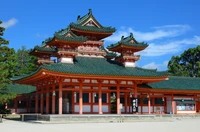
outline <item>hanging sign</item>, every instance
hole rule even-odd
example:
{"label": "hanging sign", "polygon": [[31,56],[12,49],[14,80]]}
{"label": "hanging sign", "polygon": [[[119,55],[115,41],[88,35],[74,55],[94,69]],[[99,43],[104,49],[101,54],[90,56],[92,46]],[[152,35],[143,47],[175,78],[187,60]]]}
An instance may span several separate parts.
{"label": "hanging sign", "polygon": [[138,111],[138,99],[137,98],[133,98],[132,101],[132,109],[133,113],[139,112]]}

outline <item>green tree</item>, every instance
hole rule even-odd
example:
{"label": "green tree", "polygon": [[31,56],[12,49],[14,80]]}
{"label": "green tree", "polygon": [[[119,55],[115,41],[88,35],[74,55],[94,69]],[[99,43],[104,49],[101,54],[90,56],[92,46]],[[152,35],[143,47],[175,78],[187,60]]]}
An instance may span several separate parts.
{"label": "green tree", "polygon": [[30,51],[25,48],[27,47],[23,46],[22,47],[22,48],[17,50],[16,55],[16,59],[17,65],[15,71],[16,69],[16,75],[28,74],[36,70],[37,69],[37,65],[34,64],[37,62],[37,58],[33,56],[32,57],[29,53]]}
{"label": "green tree", "polygon": [[[15,62],[15,52],[13,48],[10,48],[8,47],[9,41],[8,41],[2,37],[4,33],[5,29],[5,28],[0,26],[0,103],[6,102],[7,101],[15,97],[15,94],[9,92],[8,87],[7,89],[7,84],[11,83],[10,79],[8,78],[12,77],[13,74],[14,76],[14,70],[13,70],[16,63]],[[2,22],[3,21],[0,21],[0,25]]]}
{"label": "green tree", "polygon": [[191,48],[185,51],[179,56],[173,56],[169,62],[168,64],[168,68],[169,72],[171,75],[180,76],[185,76],[196,77],[200,77],[200,45],[199,45],[195,48]]}

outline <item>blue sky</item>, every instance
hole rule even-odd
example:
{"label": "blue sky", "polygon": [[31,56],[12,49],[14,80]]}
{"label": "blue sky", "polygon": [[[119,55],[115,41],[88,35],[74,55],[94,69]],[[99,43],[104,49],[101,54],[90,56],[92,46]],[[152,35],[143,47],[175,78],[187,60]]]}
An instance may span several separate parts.
{"label": "blue sky", "polygon": [[186,49],[195,47],[200,44],[200,25],[199,27],[200,19],[199,15],[200,9],[200,1],[196,0],[164,0],[160,1],[156,0],[125,0],[121,1],[115,0],[112,1],[108,0],[101,0],[97,1],[91,0],[76,1],[58,0],[36,0],[32,1],[24,0],[2,0],[1,5],[0,18],[3,22],[3,26],[7,28],[4,37],[10,41],[10,47],[17,49],[24,45],[29,49],[34,47],[36,45],[40,45],[42,41],[49,37],[53,36],[54,32],[67,27],[70,22],[76,21],[78,15],[82,16],[88,13],[88,9],[91,8],[95,17],[102,25],[115,27],[118,30],[110,37],[105,39],[105,46],[119,41],[122,35],[127,36],[132,32],[136,40],[146,42],[150,45],[147,49],[139,53],[142,59],[137,62],[137,66],[148,68],[156,68],[159,70],[166,70],[168,61],[170,60],[173,55],[179,55]]}

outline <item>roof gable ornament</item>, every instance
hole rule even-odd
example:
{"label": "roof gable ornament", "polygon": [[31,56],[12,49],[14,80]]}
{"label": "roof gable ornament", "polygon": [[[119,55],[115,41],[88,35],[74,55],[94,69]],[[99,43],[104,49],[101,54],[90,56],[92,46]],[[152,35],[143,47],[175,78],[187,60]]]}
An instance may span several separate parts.
{"label": "roof gable ornament", "polygon": [[89,13],[87,14],[92,14],[92,9],[89,9]]}
{"label": "roof gable ornament", "polygon": [[77,21],[80,20],[81,16],[79,15],[78,14]]}
{"label": "roof gable ornament", "polygon": [[122,36],[121,39],[122,41],[124,38],[124,36]]}

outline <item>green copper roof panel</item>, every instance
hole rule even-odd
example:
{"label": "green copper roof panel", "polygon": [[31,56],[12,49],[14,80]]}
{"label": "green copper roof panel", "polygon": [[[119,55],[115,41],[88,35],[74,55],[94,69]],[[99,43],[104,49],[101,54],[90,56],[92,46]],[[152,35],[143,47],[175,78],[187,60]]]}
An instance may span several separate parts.
{"label": "green copper roof panel", "polygon": [[111,27],[104,27],[100,28],[93,26],[82,26],[78,24],[72,23],[70,24],[70,28],[74,28],[80,30],[86,31],[101,32],[111,33],[116,31],[116,29]]}
{"label": "green copper roof panel", "polygon": [[76,57],[75,60],[75,64],[68,64],[60,63],[47,65],[43,66],[44,69],[53,71],[66,73],[81,74],[99,75],[114,76],[139,76],[143,77],[147,76],[150,77],[165,76],[168,74],[165,72],[157,72],[155,71],[138,68],[125,68],[124,66],[120,65],[113,61],[108,61],[104,58],[98,58],[80,57]]}
{"label": "green copper roof panel", "polygon": [[179,77],[175,76],[171,76],[170,75],[169,80],[162,81],[160,82],[147,84],[154,89],[158,89],[173,90],[200,90],[200,78],[186,77]]}
{"label": "green copper roof panel", "polygon": [[[134,39],[136,38],[134,38],[132,33],[129,34],[131,35],[125,38],[124,37],[123,35],[121,39],[119,42],[118,42],[114,44],[112,44],[106,48],[114,48],[122,44],[123,45],[135,47],[148,47],[148,44],[144,43],[145,42],[139,43],[139,42]],[[134,42],[131,42],[132,41]]]}
{"label": "green copper roof panel", "polygon": [[89,9],[89,12],[85,15],[82,17],[80,17],[80,14],[77,19],[76,24],[81,25],[85,23],[89,18],[93,18],[94,21],[101,27],[103,27],[95,18],[92,14],[92,9]]}
{"label": "green copper roof panel", "polygon": [[9,91],[14,93],[17,94],[26,94],[31,93],[36,91],[36,87],[28,85],[16,84],[9,84],[7,87]]}
{"label": "green copper roof panel", "polygon": [[169,74],[166,72],[158,72],[155,70],[150,70],[136,67],[134,68],[125,68],[124,66],[117,63],[111,60],[109,61],[105,58],[99,58],[79,57],[75,57],[74,64],[58,63],[42,65],[37,71],[29,75],[25,75],[21,77],[13,77],[12,80],[17,80],[23,78],[25,78],[36,73],[41,69],[44,69],[52,71],[64,73],[69,74],[75,74],[92,75],[96,75],[115,76],[124,76],[143,77],[153,77],[166,76]]}
{"label": "green copper roof panel", "polygon": [[[59,31],[54,34],[54,37],[61,40],[71,41],[76,42],[82,42],[87,40],[87,38],[82,36],[78,36],[72,32],[69,28],[65,28],[67,29],[63,29]],[[68,34],[72,35],[70,36],[65,36]]]}
{"label": "green copper roof panel", "polygon": [[57,50],[56,49],[51,47],[47,47],[35,46],[34,49],[35,50],[47,52],[57,52]]}

